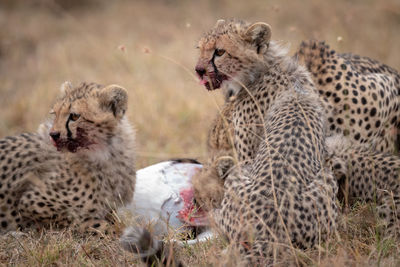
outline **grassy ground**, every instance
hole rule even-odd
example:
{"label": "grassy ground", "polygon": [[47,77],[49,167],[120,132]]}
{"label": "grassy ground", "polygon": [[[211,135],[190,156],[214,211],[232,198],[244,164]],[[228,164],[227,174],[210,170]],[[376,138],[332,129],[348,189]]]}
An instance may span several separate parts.
{"label": "grassy ground", "polygon": [[[312,38],[326,40],[337,50],[343,52],[349,51],[375,58],[400,70],[400,56],[398,52],[400,19],[400,3],[396,0],[342,0],[332,1],[310,0],[300,1],[278,0],[253,0],[249,1],[219,0],[198,1],[168,0],[129,1],[3,0],[0,5],[0,137],[26,131],[33,131],[46,116],[62,82],[68,80],[77,83],[81,81],[93,81],[105,84],[116,83],[128,89],[130,98],[128,114],[131,121],[136,125],[139,149],[138,158],[138,168],[172,157],[193,157],[201,159],[205,156],[205,141],[207,128],[222,101],[218,93],[209,93],[198,84],[193,71],[197,54],[195,47],[201,33],[213,26],[217,19],[236,17],[251,21],[266,21],[273,27],[273,39],[288,41],[293,52],[301,40]],[[72,235],[70,231],[59,232],[48,231],[40,233],[32,233],[19,238],[8,236],[0,238],[0,264],[39,266],[46,265],[127,265],[135,262],[131,255],[122,251],[114,238],[96,239],[83,239]],[[381,241],[376,231],[379,225],[367,205],[361,205],[345,213],[341,219],[340,237],[318,249],[306,253],[297,257],[308,264],[327,266],[358,266],[371,265],[400,266],[400,246],[392,241]],[[223,241],[198,247],[181,249],[177,253],[184,262],[201,266],[223,264],[228,257],[219,259]]]}

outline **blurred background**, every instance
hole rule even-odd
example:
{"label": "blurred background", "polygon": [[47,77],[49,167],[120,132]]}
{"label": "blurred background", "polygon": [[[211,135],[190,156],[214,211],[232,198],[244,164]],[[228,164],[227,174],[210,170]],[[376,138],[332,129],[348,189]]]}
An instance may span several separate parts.
{"label": "blurred background", "polygon": [[193,71],[197,56],[196,44],[202,33],[211,28],[219,18],[240,18],[251,22],[264,21],[272,26],[274,39],[286,42],[294,53],[301,41],[309,38],[325,40],[338,52],[352,52],[374,58],[400,70],[400,0],[338,0],[334,1],[312,0],[295,1],[283,0],[249,0],[245,1],[223,0],[192,1],[186,0],[101,1],[89,0],[0,0],[0,137],[26,131],[34,131],[46,117],[62,82],[68,80],[76,84],[82,81],[92,81],[104,84],[118,83],[129,91],[129,119],[136,125],[138,145],[138,168],[172,157],[193,157],[201,159],[205,156],[207,129],[222,102],[219,93],[207,91],[199,85]]}

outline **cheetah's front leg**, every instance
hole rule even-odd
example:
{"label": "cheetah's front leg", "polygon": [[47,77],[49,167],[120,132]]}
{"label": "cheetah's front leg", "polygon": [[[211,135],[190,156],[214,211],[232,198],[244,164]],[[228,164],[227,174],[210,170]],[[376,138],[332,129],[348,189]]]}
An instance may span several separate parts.
{"label": "cheetah's front leg", "polygon": [[32,189],[26,191],[21,197],[18,204],[18,210],[21,216],[22,220],[21,225],[25,227],[37,224],[41,224],[39,226],[53,224],[58,227],[65,227],[69,226],[72,222],[72,218],[69,213],[68,208],[69,204],[67,200],[61,201],[60,196],[50,190],[46,190],[45,186],[41,191],[41,188],[35,187],[33,185]]}

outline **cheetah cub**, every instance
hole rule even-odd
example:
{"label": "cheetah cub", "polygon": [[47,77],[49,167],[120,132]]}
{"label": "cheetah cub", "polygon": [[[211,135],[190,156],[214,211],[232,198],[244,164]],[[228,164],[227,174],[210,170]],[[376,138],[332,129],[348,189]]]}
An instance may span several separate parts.
{"label": "cheetah cub", "polygon": [[[336,200],[337,184],[331,172],[323,163],[327,153],[326,142],[326,120],[324,108],[311,77],[305,68],[289,57],[277,43],[271,40],[271,27],[265,23],[250,24],[239,20],[221,21],[200,39],[199,44],[200,55],[196,67],[196,71],[205,87],[210,90],[219,88],[231,93],[221,115],[226,117],[226,122],[218,118],[211,129],[209,141],[211,156],[211,170],[205,166],[199,174],[194,177],[195,199],[207,203],[207,194],[202,194],[211,180],[221,178],[214,183],[219,190],[211,193],[211,199],[213,218],[219,231],[228,238],[234,250],[238,250],[241,257],[240,264],[247,266],[260,266],[273,265],[287,256],[295,254],[296,249],[310,248],[325,240],[336,231],[336,221],[337,211]],[[228,158],[232,158],[230,166],[226,163]]]}
{"label": "cheetah cub", "polygon": [[135,180],[134,162],[135,158],[135,134],[125,115],[128,97],[125,89],[116,85],[103,86],[93,83],[83,83],[75,88],[69,83],[64,83],[61,87],[61,93],[51,112],[52,118],[46,123],[41,125],[38,132],[3,138],[0,143],[0,232],[4,232],[32,226],[44,227],[52,224],[58,227],[74,226],[81,232],[107,231],[109,227],[108,221],[111,210],[120,206],[129,201],[133,195]]}

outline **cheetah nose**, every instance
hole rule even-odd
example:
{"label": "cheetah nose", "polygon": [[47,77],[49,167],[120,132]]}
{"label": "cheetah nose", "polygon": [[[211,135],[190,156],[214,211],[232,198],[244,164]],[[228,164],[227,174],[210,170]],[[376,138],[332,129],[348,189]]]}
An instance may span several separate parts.
{"label": "cheetah nose", "polygon": [[54,141],[57,141],[60,137],[60,132],[50,132],[49,134]]}
{"label": "cheetah nose", "polygon": [[195,70],[201,79],[205,74],[206,74],[206,72],[205,68],[198,66],[196,66]]}

